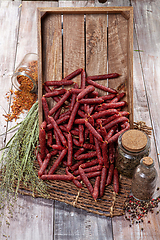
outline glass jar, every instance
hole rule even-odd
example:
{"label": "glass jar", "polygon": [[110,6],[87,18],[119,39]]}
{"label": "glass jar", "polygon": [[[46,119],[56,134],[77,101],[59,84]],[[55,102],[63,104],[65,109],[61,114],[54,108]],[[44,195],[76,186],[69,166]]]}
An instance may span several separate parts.
{"label": "glass jar", "polygon": [[121,134],[118,139],[117,153],[116,166],[120,174],[121,174],[129,178],[132,178],[134,170],[138,165],[139,164],[141,159],[146,156],[149,156],[150,150],[150,140],[147,134],[139,130],[134,129],[130,129]]}
{"label": "glass jar", "polygon": [[156,186],[156,182],[158,174],[154,166],[154,162],[152,158],[148,157],[145,157],[141,159],[140,163],[135,170],[132,181],[131,192],[134,198],[135,198],[138,200],[150,200],[152,197],[154,193]]}
{"label": "glass jar", "polygon": [[25,88],[25,90],[26,90],[33,93],[33,92],[37,92],[38,84],[38,55],[34,53],[29,53],[25,55],[25,56],[14,72],[13,76],[12,77],[12,83],[15,88],[20,91]]}

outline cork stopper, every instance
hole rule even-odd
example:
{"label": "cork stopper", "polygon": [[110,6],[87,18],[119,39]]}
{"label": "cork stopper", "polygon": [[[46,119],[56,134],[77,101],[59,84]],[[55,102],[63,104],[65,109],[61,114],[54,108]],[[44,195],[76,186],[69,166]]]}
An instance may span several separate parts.
{"label": "cork stopper", "polygon": [[143,160],[143,164],[146,164],[144,165],[149,166],[153,164],[153,159],[150,157],[144,157]]}
{"label": "cork stopper", "polygon": [[129,130],[125,132],[122,136],[122,145],[125,149],[130,151],[133,152],[138,152],[142,150],[146,147],[147,141],[147,137],[145,133],[139,130],[131,129],[133,130]]}

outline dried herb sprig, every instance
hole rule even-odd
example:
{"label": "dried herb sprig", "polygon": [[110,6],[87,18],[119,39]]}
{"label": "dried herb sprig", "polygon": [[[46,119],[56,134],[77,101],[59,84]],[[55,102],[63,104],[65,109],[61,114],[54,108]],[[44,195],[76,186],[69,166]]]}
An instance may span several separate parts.
{"label": "dried herb sprig", "polygon": [[19,128],[7,144],[5,150],[4,150],[0,160],[1,170],[1,183],[0,181],[1,199],[6,200],[9,195],[9,199],[12,195],[17,196],[18,190],[19,190],[21,181],[23,181],[23,184],[27,186],[28,183],[33,194],[32,193],[33,197],[36,191],[40,195],[46,197],[46,185],[43,181],[39,179],[37,174],[35,170],[34,163],[36,157],[35,154],[35,150],[38,145],[39,130],[38,117],[38,101],[32,107],[28,113],[26,117],[21,123]]}

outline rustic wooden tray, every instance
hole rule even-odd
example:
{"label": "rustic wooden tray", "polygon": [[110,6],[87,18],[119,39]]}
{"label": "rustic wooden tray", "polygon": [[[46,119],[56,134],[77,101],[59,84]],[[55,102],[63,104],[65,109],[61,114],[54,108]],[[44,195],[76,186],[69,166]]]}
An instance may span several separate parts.
{"label": "rustic wooden tray", "polygon": [[[120,92],[125,90],[126,94],[125,99],[128,103],[127,109],[130,113],[130,124],[133,125],[133,11],[132,7],[117,7],[111,8],[107,7],[87,8],[38,8],[38,40],[39,74],[38,90],[39,106],[39,125],[43,120],[43,115],[41,99],[44,92],[43,85],[45,81],[60,80],[72,72],[79,68],[84,68],[88,76],[116,72],[122,75],[116,79],[99,81],[99,83],[116,89]],[[84,186],[80,194],[76,187],[75,193],[73,183],[67,183],[52,181],[51,191],[49,191],[52,199],[58,200],[95,213],[107,216],[117,216],[124,213],[123,206],[126,198],[130,191],[130,185],[127,179],[127,185],[121,180],[119,194],[114,199],[113,185],[106,188],[103,198],[99,201],[95,202]],[[73,80],[80,84],[80,75]],[[49,101],[49,106],[52,107],[53,101]],[[100,95],[105,93],[99,92]]]}
{"label": "rustic wooden tray", "polygon": [[[38,40],[39,72],[38,94],[39,102],[39,123],[41,124],[43,117],[41,99],[43,92],[43,84],[45,81],[60,80],[73,71],[79,68],[84,68],[88,76],[115,72],[122,74],[119,78],[100,82],[104,85],[114,88],[120,91],[122,90],[126,92],[126,100],[128,103],[127,109],[130,113],[129,117],[131,126],[133,123],[133,7],[92,7],[88,8],[82,7],[84,8],[38,8]],[[73,80],[79,83],[80,79],[79,75]]]}

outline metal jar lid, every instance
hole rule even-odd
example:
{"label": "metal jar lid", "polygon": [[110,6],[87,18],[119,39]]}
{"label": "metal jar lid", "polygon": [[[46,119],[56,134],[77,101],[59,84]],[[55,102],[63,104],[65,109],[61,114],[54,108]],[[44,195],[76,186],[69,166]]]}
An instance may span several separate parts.
{"label": "metal jar lid", "polygon": [[127,150],[133,152],[137,152],[141,151],[146,147],[147,143],[147,137],[145,133],[139,130],[132,129],[130,130],[129,130],[125,132],[124,133],[122,137],[122,146]]}

